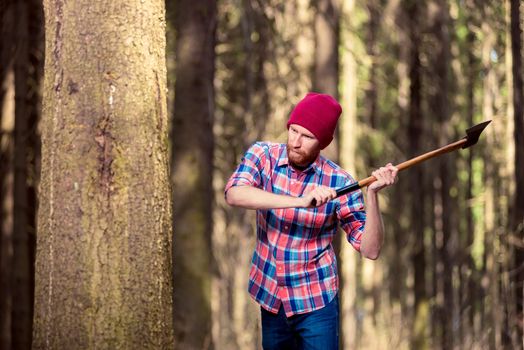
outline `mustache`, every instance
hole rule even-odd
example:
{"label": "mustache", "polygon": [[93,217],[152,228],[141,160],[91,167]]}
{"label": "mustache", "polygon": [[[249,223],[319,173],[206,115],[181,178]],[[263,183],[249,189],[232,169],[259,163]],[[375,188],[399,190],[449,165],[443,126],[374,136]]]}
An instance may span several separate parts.
{"label": "mustache", "polygon": [[292,151],[297,154],[301,156],[306,156],[306,154],[293,148],[288,146],[287,148],[288,154],[291,150]]}
{"label": "mustache", "polygon": [[287,151],[292,151],[299,154],[303,155],[306,154],[301,151],[297,149],[296,149],[288,144],[287,145]]}

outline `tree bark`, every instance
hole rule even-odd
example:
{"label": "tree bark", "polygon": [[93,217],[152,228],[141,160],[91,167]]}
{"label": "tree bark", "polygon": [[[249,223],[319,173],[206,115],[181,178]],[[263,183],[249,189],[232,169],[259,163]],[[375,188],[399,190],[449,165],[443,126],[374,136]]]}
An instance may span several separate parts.
{"label": "tree bark", "polygon": [[157,0],[145,0],[140,2],[112,1],[81,1],[45,0],[46,60],[43,103],[42,138],[42,165],[39,199],[33,349],[165,349],[173,346],[172,319],[171,243],[171,194],[168,177],[165,41],[164,2]]}
{"label": "tree bark", "polygon": [[211,349],[211,271],[212,251],[211,247],[213,194],[212,184],[213,164],[214,74],[216,16],[217,12],[216,1],[204,0],[180,0],[175,3],[176,59],[176,79],[173,124],[171,134],[172,148],[172,179],[174,186],[174,224],[176,228],[174,238],[174,282],[176,287],[174,295],[175,321],[175,338],[177,349]]}

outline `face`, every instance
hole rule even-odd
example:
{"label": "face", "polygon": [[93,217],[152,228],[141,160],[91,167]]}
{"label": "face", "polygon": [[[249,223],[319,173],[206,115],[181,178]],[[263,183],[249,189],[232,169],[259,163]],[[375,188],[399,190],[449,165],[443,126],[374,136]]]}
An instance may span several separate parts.
{"label": "face", "polygon": [[291,124],[289,127],[288,132],[287,151],[289,160],[292,165],[299,168],[305,168],[317,158],[320,152],[320,145],[318,140],[308,129],[296,124]]}

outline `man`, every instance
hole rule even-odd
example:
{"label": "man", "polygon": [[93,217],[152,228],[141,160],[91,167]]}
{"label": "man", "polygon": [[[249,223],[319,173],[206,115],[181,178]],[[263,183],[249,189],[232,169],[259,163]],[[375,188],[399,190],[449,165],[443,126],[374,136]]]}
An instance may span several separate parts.
{"label": "man", "polygon": [[366,258],[377,259],[383,242],[383,226],[379,208],[377,191],[396,182],[398,170],[390,164],[373,172],[377,180],[368,186],[365,210],[361,190],[337,198],[335,189],[356,181],[350,175],[333,162],[320,155],[320,151],[330,144],[342,109],[333,97],[324,94],[308,93],[294,108],[287,123],[288,131],[287,145],[259,142],[251,146],[225,187],[226,202],[230,205],[257,210],[257,241],[250,272],[249,293],[261,306],[263,349],[338,349],[339,314],[337,293],[339,284],[335,254],[331,244],[339,224],[346,233],[349,243]]}

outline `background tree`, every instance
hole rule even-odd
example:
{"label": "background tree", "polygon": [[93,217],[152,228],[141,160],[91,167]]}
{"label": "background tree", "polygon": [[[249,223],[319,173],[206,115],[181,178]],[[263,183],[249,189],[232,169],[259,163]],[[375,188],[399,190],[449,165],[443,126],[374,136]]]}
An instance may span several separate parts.
{"label": "background tree", "polygon": [[[424,243],[424,226],[426,222],[424,206],[426,199],[426,194],[423,190],[424,178],[423,166],[419,166],[410,171],[409,178],[410,189],[405,193],[409,193],[410,209],[409,217],[413,224],[410,231],[412,246],[410,259],[413,267],[414,291],[413,320],[411,337],[411,348],[427,348],[425,324],[428,320],[428,298],[426,288],[426,251]],[[423,153],[422,141],[424,136],[424,116],[422,112],[422,71],[420,55],[420,14],[424,10],[420,2],[412,1],[404,1],[404,7],[405,15],[408,21],[407,30],[407,35],[409,46],[407,56],[407,65],[409,84],[409,97],[407,129],[407,156],[411,158]]]}
{"label": "background tree", "polygon": [[87,348],[170,348],[173,344],[172,317],[171,246],[171,205],[168,172],[165,42],[164,3],[156,0],[133,3],[109,1],[79,1],[73,3],[49,0],[44,2],[46,18],[46,54],[42,130],[42,162],[36,268],[35,315],[33,347],[38,349]]}
{"label": "background tree", "polygon": [[[520,1],[510,0],[510,24],[512,63],[513,93],[512,97],[514,121],[515,163],[515,179],[516,183],[513,208],[512,226],[516,240],[522,242],[524,238],[524,92],[522,62],[522,48],[521,5]],[[516,309],[516,316],[522,320],[524,307],[524,245],[515,245],[514,268],[514,278]],[[524,340],[523,324],[520,322],[514,325],[518,329],[516,340]],[[523,341],[518,342],[522,346]]]}
{"label": "background tree", "polygon": [[[354,2],[344,2],[340,9],[341,15],[340,30],[341,46],[340,63],[341,103],[343,110],[343,116],[339,123],[339,135],[352,135],[352,137],[341,137],[339,142],[340,148],[340,165],[356,177],[358,168],[357,162],[362,160],[357,158],[357,140],[360,130],[357,115],[357,49],[355,45],[357,41],[356,28],[356,7]],[[338,260],[340,275],[340,326],[344,331],[340,333],[340,347],[344,349],[356,349],[360,338],[358,334],[360,330],[356,304],[357,298],[357,288],[356,283],[358,258],[353,249],[346,241],[345,237],[340,237],[340,246]]]}
{"label": "background tree", "polygon": [[0,200],[1,204],[0,211],[0,283],[2,287],[0,291],[0,346],[7,349],[11,349],[11,279],[12,257],[13,211],[13,168],[14,128],[14,74],[12,68],[12,61],[15,49],[14,40],[15,23],[14,16],[16,7],[8,3],[2,7],[0,27],[1,32],[0,47],[0,96],[1,100],[0,119]]}
{"label": "background tree", "polygon": [[213,256],[211,247],[213,195],[212,185],[214,137],[213,133],[214,97],[213,80],[214,76],[216,13],[216,1],[194,1],[180,0],[175,3],[173,24],[176,34],[175,45],[175,81],[174,110],[171,135],[172,146],[171,171],[175,201],[173,206],[174,248],[174,280],[175,338],[178,349],[211,349],[211,276]]}
{"label": "background tree", "polygon": [[0,214],[1,260],[0,277],[2,287],[0,309],[1,348],[27,349],[31,347],[33,308],[35,232],[36,191],[39,157],[39,138],[37,132],[37,123],[40,111],[40,80],[43,62],[42,56],[43,46],[43,14],[41,2],[36,0],[26,0],[15,2],[7,1],[2,3],[2,35],[0,53],[0,81],[2,85],[0,92],[1,109],[0,114],[1,126],[0,197],[4,206]]}
{"label": "background tree", "polygon": [[14,184],[14,195],[12,293],[14,297],[12,319],[12,347],[18,349],[27,349],[31,347],[33,315],[35,234],[36,228],[35,216],[36,208],[37,167],[39,162],[39,137],[37,133],[37,122],[39,118],[40,102],[40,95],[39,91],[43,62],[42,58],[43,44],[43,9],[40,1],[30,0],[17,2],[19,10],[18,24],[19,44],[14,64],[15,84],[15,105]]}
{"label": "background tree", "polygon": [[[436,317],[438,321],[437,335],[443,348],[449,348],[453,346],[454,335],[452,329],[454,308],[450,311],[445,306],[454,304],[454,298],[452,282],[452,269],[455,243],[450,240],[452,236],[456,237],[454,217],[450,192],[456,172],[452,167],[451,159],[455,154],[445,157],[437,159],[439,172],[433,176],[434,196],[434,230],[433,239],[435,252],[434,295],[437,305],[436,310]],[[432,72],[430,79],[435,82],[436,88],[430,92],[430,112],[435,121],[436,136],[434,135],[435,145],[444,145],[454,135],[451,131],[450,119],[453,101],[450,97],[453,89],[451,78],[452,74],[450,69],[451,61],[451,39],[450,35],[451,21],[447,2],[438,0],[436,4],[437,8],[431,24],[431,29],[435,36],[433,61],[431,62]]]}
{"label": "background tree", "polygon": [[260,345],[259,322],[259,310],[252,302],[246,291],[249,271],[249,263],[254,245],[254,219],[253,212],[231,208],[226,205],[223,192],[225,183],[233,171],[239,158],[254,140],[260,139],[266,128],[270,127],[269,92],[267,85],[266,66],[274,63],[268,46],[272,36],[276,35],[273,16],[280,13],[280,8],[273,9],[273,13],[265,12],[272,10],[268,2],[237,1],[223,1],[219,8],[217,44],[217,75],[215,81],[216,98],[215,147],[214,157],[216,166],[215,170],[214,195],[217,204],[214,213],[213,251],[216,263],[213,282],[213,340],[216,348],[232,349],[255,348]]}
{"label": "background tree", "polygon": [[[339,52],[338,48],[340,41],[340,1],[336,0],[312,0],[315,12],[315,30],[314,71],[312,79],[312,90],[329,94],[338,99],[339,97]],[[324,150],[324,154],[334,161],[338,161],[339,152],[338,147],[338,137],[335,136],[333,142]],[[338,134],[338,128],[335,133]]]}

